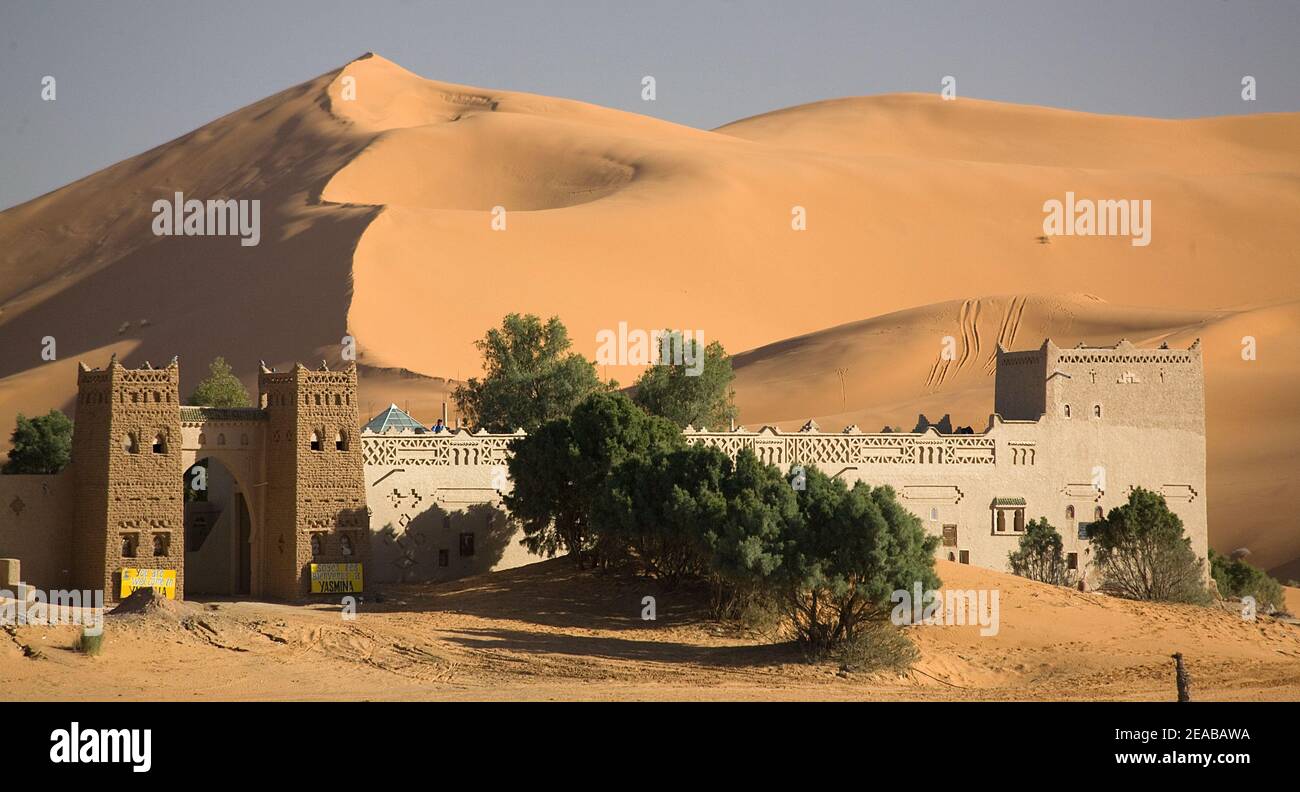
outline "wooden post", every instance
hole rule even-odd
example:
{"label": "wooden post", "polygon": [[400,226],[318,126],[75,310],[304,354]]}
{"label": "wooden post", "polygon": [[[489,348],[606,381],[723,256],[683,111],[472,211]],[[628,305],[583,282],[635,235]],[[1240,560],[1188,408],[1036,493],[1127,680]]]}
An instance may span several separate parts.
{"label": "wooden post", "polygon": [[1178,702],[1187,702],[1191,701],[1190,690],[1190,678],[1183,664],[1183,658],[1181,653],[1175,653],[1171,656],[1175,661],[1176,679]]}

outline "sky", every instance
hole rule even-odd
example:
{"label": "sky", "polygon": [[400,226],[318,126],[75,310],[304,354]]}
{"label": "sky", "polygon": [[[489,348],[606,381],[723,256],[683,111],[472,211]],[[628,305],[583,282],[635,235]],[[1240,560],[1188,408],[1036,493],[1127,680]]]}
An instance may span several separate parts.
{"label": "sky", "polygon": [[[193,130],[227,113],[373,51],[422,76],[449,82],[566,97],[705,128],[780,108],[835,97],[907,91],[937,92],[951,74],[961,96],[1105,113],[1175,118],[1300,110],[1300,0],[981,0],[938,2],[919,0],[688,0],[684,1],[470,0],[465,2],[233,0],[190,2],[0,0],[0,209],[14,206]],[[656,101],[641,100],[642,77],[656,78]],[[1255,77],[1257,100],[1242,100],[1242,79]],[[42,100],[42,79],[55,77],[56,100]]]}

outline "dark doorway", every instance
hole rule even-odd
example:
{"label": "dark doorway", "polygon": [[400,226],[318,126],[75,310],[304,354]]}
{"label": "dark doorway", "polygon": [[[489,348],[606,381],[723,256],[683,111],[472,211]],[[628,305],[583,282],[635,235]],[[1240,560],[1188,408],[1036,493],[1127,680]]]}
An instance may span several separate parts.
{"label": "dark doorway", "polygon": [[214,457],[208,457],[199,461],[184,473],[185,589],[187,595],[207,595],[228,596],[251,594],[251,521],[243,493],[230,470]]}

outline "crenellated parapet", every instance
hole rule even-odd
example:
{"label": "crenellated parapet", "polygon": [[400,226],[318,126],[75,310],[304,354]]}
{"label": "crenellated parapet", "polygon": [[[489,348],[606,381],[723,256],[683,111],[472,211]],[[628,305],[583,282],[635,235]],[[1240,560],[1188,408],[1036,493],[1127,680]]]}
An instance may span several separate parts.
{"label": "crenellated parapet", "polygon": [[[740,427],[733,431],[717,432],[687,426],[682,435],[688,444],[715,447],[734,459],[744,449],[752,450],[763,463],[778,465],[814,465],[821,466],[878,464],[917,465],[991,465],[997,462],[997,440],[989,435],[943,435],[932,429],[919,433],[863,433],[854,425],[836,433],[823,433],[812,420],[797,432],[785,432],[767,425],[755,432]],[[362,433],[363,457],[366,465],[397,467],[440,466],[503,466],[510,455],[510,443],[526,434],[522,430],[509,434],[494,434],[483,431],[454,430],[435,434],[426,432]]]}
{"label": "crenellated parapet", "polygon": [[748,432],[742,427],[730,432],[711,432],[688,427],[684,432],[687,443],[717,448],[733,458],[744,449],[752,450],[761,462],[780,466],[795,465],[825,466],[874,464],[925,465],[941,464],[990,465],[996,463],[996,439],[980,435],[942,435],[933,429],[920,433],[862,433],[853,425],[838,433],[822,433],[810,422],[798,432],[789,433],[767,426],[756,432]]}
{"label": "crenellated parapet", "polygon": [[525,434],[522,430],[509,434],[495,434],[484,431],[472,432],[460,429],[434,433],[399,432],[388,434],[363,433],[361,437],[364,463],[370,465],[394,467],[447,466],[486,467],[504,465],[510,454],[509,444]]}

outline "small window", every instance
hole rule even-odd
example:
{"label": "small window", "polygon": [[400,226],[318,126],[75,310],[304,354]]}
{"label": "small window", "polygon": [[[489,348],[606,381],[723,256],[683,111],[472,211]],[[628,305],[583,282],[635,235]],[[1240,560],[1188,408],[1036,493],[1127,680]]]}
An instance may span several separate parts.
{"label": "small window", "polygon": [[449,566],[449,550],[444,548],[438,550],[438,565],[441,567],[445,567]]}
{"label": "small window", "polygon": [[996,512],[996,531],[1002,533],[1006,531],[1006,521],[1005,517],[1006,513],[1004,509],[998,509]]}
{"label": "small window", "polygon": [[1075,520],[1076,514],[1074,505],[1067,505],[1066,510],[1066,520],[1071,521]]}
{"label": "small window", "polygon": [[123,443],[123,447],[126,452],[132,454],[139,454],[139,444],[135,433],[128,433],[124,439]]}
{"label": "small window", "polygon": [[1073,552],[1067,553],[1067,566],[1069,570],[1077,570],[1078,566],[1078,558],[1077,553]]}
{"label": "small window", "polygon": [[1104,518],[1103,508],[1099,505],[1095,507],[1094,514],[1094,521],[1102,521]]}
{"label": "small window", "polygon": [[310,538],[312,557],[320,557],[323,553],[323,545],[322,536],[318,533],[313,533]]}
{"label": "small window", "polygon": [[1102,418],[1102,408],[1100,404],[1093,405],[1094,418]]}
{"label": "small window", "polygon": [[347,534],[343,534],[340,539],[340,548],[341,554],[345,557],[352,557],[354,553],[353,543],[351,537]]}
{"label": "small window", "polygon": [[474,538],[474,534],[470,532],[460,534],[459,548],[461,557],[471,557],[475,555]]}
{"label": "small window", "polygon": [[957,529],[957,525],[953,524],[943,525],[942,542],[943,546],[954,547],[958,544]]}
{"label": "small window", "polygon": [[1014,532],[1017,533],[1024,533],[1025,529],[1025,509],[1015,509]]}
{"label": "small window", "polygon": [[137,557],[138,543],[138,534],[123,534],[121,538],[121,556],[124,558],[133,558]]}
{"label": "small window", "polygon": [[153,438],[152,449],[153,453],[158,454],[165,454],[167,451],[167,446],[165,437],[160,433]]}
{"label": "small window", "polygon": [[165,557],[169,555],[170,535],[165,533],[155,533],[152,538],[153,544],[153,557]]}
{"label": "small window", "polygon": [[319,434],[315,431],[312,431],[310,436],[309,445],[311,451],[318,452],[321,450],[321,443]]}
{"label": "small window", "polygon": [[336,451],[348,451],[347,435],[341,431],[336,433],[335,446]]}
{"label": "small window", "polygon": [[960,550],[959,562],[962,564],[969,564],[970,562],[969,550]]}
{"label": "small window", "polygon": [[939,518],[939,511],[937,507],[932,507],[930,511],[930,519],[933,521],[937,521]]}
{"label": "small window", "polygon": [[1071,408],[1069,404],[1065,404],[1063,409],[1065,418],[1071,418]]}

